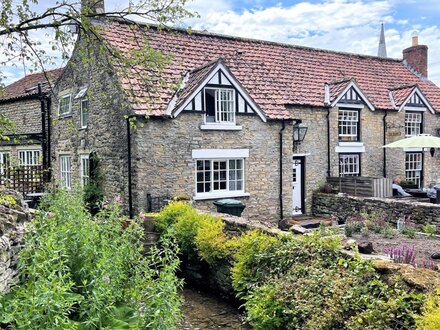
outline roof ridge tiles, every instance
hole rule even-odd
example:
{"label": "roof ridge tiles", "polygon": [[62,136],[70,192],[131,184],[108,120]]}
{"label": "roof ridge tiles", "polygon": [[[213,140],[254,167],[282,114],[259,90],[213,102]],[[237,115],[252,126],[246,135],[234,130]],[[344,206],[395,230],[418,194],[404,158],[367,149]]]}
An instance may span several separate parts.
{"label": "roof ridge tiles", "polygon": [[384,58],[372,55],[361,54],[355,53],[331,50],[325,49],[279,42],[250,38],[234,36],[211,32],[191,29],[189,32],[188,29],[176,27],[161,27],[156,24],[151,24],[143,22],[131,21],[127,22],[127,21],[116,17],[112,17],[110,19],[126,25],[135,24],[160,31],[173,31],[189,35],[195,35],[240,41],[258,44],[276,45],[282,47],[290,48],[326,53],[337,54],[345,56],[369,59],[386,62],[403,62],[403,60],[398,58],[389,58],[391,57]]}

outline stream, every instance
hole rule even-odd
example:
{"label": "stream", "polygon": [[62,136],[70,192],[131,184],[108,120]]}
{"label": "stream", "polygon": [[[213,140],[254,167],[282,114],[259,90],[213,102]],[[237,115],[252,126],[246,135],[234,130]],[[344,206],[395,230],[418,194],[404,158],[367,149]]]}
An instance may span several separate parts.
{"label": "stream", "polygon": [[181,295],[184,297],[184,302],[182,307],[183,319],[179,329],[183,330],[222,329],[239,329],[246,330],[251,328],[242,324],[243,315],[235,307],[231,306],[228,302],[213,294],[196,290],[192,288],[184,288]]}

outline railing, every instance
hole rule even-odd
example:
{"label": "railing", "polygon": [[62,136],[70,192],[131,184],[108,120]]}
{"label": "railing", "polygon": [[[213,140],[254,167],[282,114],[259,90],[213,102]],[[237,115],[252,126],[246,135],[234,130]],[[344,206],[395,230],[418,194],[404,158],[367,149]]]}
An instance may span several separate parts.
{"label": "railing", "polygon": [[13,189],[20,192],[25,196],[31,193],[42,193],[44,190],[44,186],[47,181],[48,171],[41,165],[34,166],[25,166],[11,167],[5,168],[0,171],[0,185],[4,185],[8,188]]}
{"label": "railing", "polygon": [[363,177],[352,176],[348,177],[328,177],[327,180],[328,183],[341,192],[356,196],[375,197],[385,198],[392,196],[392,180],[387,178]]}
{"label": "railing", "polygon": [[147,212],[157,212],[159,211],[170,202],[170,197],[166,195],[157,196],[153,197],[150,193],[147,193]]}

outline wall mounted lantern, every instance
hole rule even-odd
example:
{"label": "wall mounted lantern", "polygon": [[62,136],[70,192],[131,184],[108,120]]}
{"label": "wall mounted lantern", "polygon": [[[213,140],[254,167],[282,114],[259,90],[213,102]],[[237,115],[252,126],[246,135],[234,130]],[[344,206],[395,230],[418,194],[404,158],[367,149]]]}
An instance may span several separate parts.
{"label": "wall mounted lantern", "polygon": [[298,145],[302,143],[306,135],[308,128],[309,127],[303,126],[299,123],[298,123],[294,125],[293,130],[293,141],[295,145]]}

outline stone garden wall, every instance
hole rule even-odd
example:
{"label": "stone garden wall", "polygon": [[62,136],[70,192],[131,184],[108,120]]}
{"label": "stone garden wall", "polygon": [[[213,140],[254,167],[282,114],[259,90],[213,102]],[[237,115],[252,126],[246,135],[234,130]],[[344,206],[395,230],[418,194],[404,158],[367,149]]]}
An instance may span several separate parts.
{"label": "stone garden wall", "polygon": [[319,216],[325,216],[334,215],[340,220],[344,221],[350,216],[363,211],[385,213],[390,223],[396,224],[398,219],[404,215],[411,215],[411,218],[416,224],[421,226],[428,223],[437,225],[437,230],[439,233],[440,223],[440,205],[415,201],[410,199],[403,199],[391,198],[387,199],[367,197],[341,196],[334,194],[315,193],[313,199],[312,214]]}
{"label": "stone garden wall", "polygon": [[22,206],[22,196],[15,192],[14,191],[6,190],[0,187],[0,294],[8,291],[11,284],[15,282],[17,278],[16,265],[18,252],[22,242],[26,224],[31,218],[31,216],[27,206]]}

